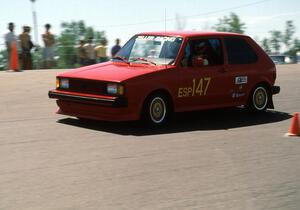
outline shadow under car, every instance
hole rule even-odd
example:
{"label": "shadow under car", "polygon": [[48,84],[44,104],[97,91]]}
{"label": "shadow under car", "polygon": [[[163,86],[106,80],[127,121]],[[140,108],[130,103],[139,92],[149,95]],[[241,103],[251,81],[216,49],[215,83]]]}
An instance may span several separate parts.
{"label": "shadow under car", "polygon": [[243,108],[238,107],[236,108],[221,109],[213,110],[192,112],[178,113],[174,114],[174,115],[168,124],[161,127],[150,127],[143,125],[140,121],[120,122],[110,122],[91,120],[82,120],[75,118],[66,118],[58,120],[59,123],[75,126],[83,128],[123,135],[132,135],[137,136],[154,135],[184,132],[206,130],[223,130],[265,124],[273,123],[286,120],[292,117],[289,113],[274,111],[268,111],[261,113],[251,113]]}

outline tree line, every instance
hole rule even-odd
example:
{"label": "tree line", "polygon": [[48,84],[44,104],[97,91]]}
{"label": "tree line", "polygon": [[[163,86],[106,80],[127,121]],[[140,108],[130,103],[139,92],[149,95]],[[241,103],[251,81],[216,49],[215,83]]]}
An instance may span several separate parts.
{"label": "tree line", "polygon": [[[283,31],[277,30],[273,30],[269,31],[269,36],[261,39],[257,38],[256,39],[262,48],[269,54],[279,54],[284,47],[283,53],[291,57],[295,57],[296,53],[300,51],[300,42],[299,38],[295,37],[296,28],[292,20],[285,21],[285,27]],[[230,15],[219,19],[217,24],[213,27],[216,31],[231,32],[245,34],[246,24],[241,21],[238,15],[234,13],[230,13]]]}

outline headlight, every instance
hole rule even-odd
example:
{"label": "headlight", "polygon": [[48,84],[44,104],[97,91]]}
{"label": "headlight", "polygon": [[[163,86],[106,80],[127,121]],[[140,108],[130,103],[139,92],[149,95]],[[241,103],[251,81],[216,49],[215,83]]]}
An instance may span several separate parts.
{"label": "headlight", "polygon": [[60,78],[60,88],[67,89],[69,88],[69,79],[62,78],[61,80]]}
{"label": "headlight", "polygon": [[123,95],[124,93],[124,86],[120,84],[114,83],[108,83],[107,86],[107,92],[108,94],[119,95]]}
{"label": "headlight", "polygon": [[56,78],[56,88],[57,90],[60,86],[60,82],[59,78]]}

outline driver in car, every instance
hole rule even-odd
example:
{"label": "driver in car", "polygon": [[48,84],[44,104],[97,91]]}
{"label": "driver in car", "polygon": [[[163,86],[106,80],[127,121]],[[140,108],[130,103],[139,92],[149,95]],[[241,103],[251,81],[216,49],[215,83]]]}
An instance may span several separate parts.
{"label": "driver in car", "polygon": [[208,54],[208,46],[206,42],[204,40],[203,42],[197,43],[194,47],[194,54],[192,59],[193,65],[193,67],[194,65],[195,67],[194,62],[196,62],[196,60],[202,59],[203,61],[203,65],[206,66],[210,64]]}

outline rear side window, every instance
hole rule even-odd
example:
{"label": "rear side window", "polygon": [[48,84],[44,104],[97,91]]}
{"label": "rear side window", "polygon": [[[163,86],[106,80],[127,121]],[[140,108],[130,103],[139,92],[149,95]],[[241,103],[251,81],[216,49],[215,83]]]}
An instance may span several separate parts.
{"label": "rear side window", "polygon": [[251,64],[256,62],[257,60],[257,56],[255,52],[252,48],[244,39],[240,38],[235,38],[230,37],[232,38],[225,38],[225,44],[228,57],[228,63],[231,64]]}

